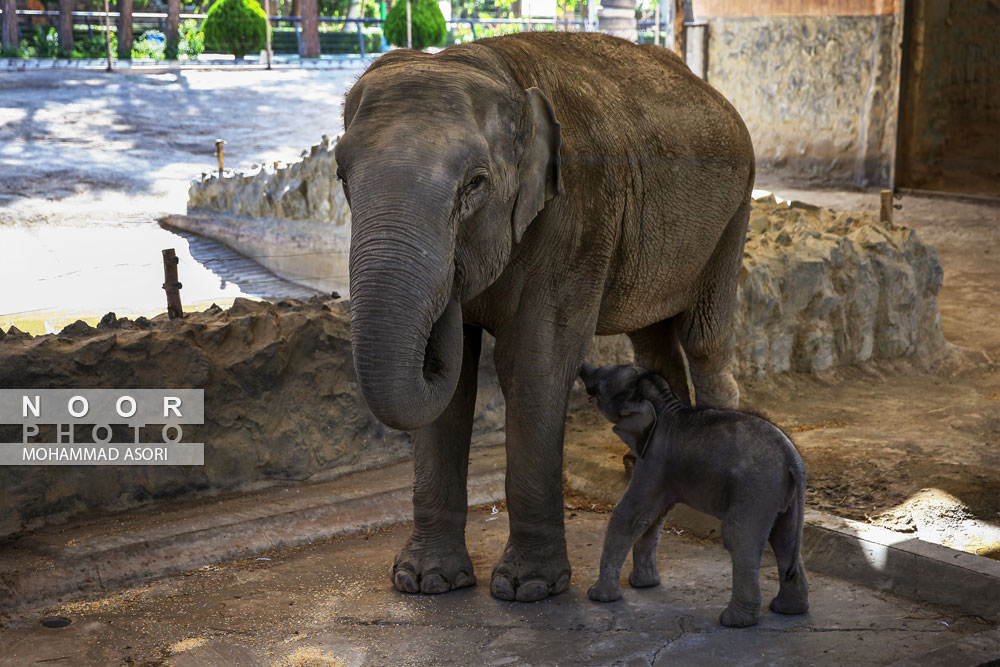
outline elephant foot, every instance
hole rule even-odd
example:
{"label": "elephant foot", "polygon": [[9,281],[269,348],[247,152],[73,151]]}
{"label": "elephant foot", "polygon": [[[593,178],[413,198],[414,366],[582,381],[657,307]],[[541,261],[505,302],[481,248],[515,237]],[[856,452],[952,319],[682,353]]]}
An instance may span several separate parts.
{"label": "elephant foot", "polygon": [[721,624],[727,627],[732,627],[741,628],[756,625],[759,621],[759,609],[753,609],[731,602],[720,616],[719,620]]}
{"label": "elephant foot", "polygon": [[464,544],[436,544],[432,547],[415,544],[412,538],[396,557],[391,574],[394,587],[401,592],[410,593],[437,594],[460,588],[471,586],[476,583],[473,566]]}
{"label": "elephant foot", "polygon": [[634,568],[629,576],[629,582],[632,587],[637,588],[644,588],[656,586],[660,584],[660,577],[657,569]]}
{"label": "elephant foot", "polygon": [[769,607],[772,612],[791,615],[801,614],[807,612],[809,608],[808,600],[789,595],[784,597],[780,594],[772,600]]}
{"label": "elephant foot", "polygon": [[591,600],[601,602],[610,602],[620,599],[622,596],[620,587],[617,582],[605,582],[598,580],[588,591],[588,596]]}
{"label": "elephant foot", "polygon": [[491,581],[491,594],[497,599],[525,602],[537,601],[562,592],[568,588],[571,574],[571,568],[564,548],[559,552],[549,550],[536,552],[522,549],[508,543],[503,555],[493,570]]}

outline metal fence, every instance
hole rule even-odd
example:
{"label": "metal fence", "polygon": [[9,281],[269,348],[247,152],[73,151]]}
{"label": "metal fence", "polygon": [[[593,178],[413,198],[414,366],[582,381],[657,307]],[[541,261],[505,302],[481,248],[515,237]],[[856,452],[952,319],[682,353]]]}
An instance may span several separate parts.
{"label": "metal fence", "polygon": [[[588,30],[588,22],[580,19],[568,19],[523,17],[508,19],[455,18],[446,21],[449,26],[449,43],[525,31],[567,31],[580,32]],[[373,50],[366,44],[364,27],[376,27],[382,30],[384,19],[370,18],[318,17],[322,32],[335,32],[348,23],[356,25],[358,55],[365,56]],[[32,24],[56,27],[59,12],[47,10],[18,10],[20,34],[24,36],[30,33]],[[156,12],[133,12],[132,17],[133,29],[140,33],[146,30],[154,29],[162,32],[166,30],[167,14]],[[85,25],[89,36],[104,30],[106,12],[87,11],[73,11],[72,15],[74,27]],[[275,33],[282,30],[295,31],[296,52],[301,53],[301,30],[302,18],[298,16],[275,16],[269,18]],[[638,22],[640,42],[652,43],[653,21]],[[206,14],[190,13],[180,13],[180,22],[191,19],[200,22],[206,18]],[[109,12],[107,16],[115,30],[120,16],[120,12]],[[660,32],[666,37],[668,26],[665,20],[660,25]],[[385,47],[384,42],[375,51],[382,51]]]}

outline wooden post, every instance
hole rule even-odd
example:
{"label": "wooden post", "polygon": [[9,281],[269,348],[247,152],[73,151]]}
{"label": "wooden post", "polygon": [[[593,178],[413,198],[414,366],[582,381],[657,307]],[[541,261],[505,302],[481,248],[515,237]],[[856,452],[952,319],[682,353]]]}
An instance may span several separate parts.
{"label": "wooden post", "polygon": [[318,4],[317,0],[301,0],[300,4],[302,15],[301,19],[302,45],[302,53],[299,55],[303,58],[320,58],[321,54],[321,48],[318,25]]}
{"label": "wooden post", "polygon": [[3,14],[2,20],[3,24],[2,31],[2,45],[6,47],[17,47],[19,41],[19,37],[17,23],[17,16],[16,12],[17,6],[16,0],[2,0]]}
{"label": "wooden post", "polygon": [[65,58],[71,58],[73,50],[72,13],[74,7],[74,0],[59,0],[58,31],[58,48],[60,57]]}
{"label": "wooden post", "polygon": [[225,142],[221,139],[217,139],[215,143],[216,147],[218,164],[218,172],[221,179],[224,169],[224,151],[223,147]]}
{"label": "wooden post", "polygon": [[412,49],[412,35],[411,12],[411,4],[410,0],[407,0],[406,9],[407,42],[407,49]]}
{"label": "wooden post", "polygon": [[880,221],[883,223],[892,224],[893,211],[893,194],[892,190],[880,190]]}
{"label": "wooden post", "polygon": [[655,0],[656,3],[654,13],[654,45],[659,46],[660,44],[661,11],[660,0]]}
{"label": "wooden post", "polygon": [[130,60],[132,56],[133,38],[133,16],[134,0],[117,0],[118,7],[120,13],[118,21],[118,54],[120,60]]}
{"label": "wooden post", "polygon": [[166,29],[166,44],[174,59],[178,59],[179,54],[177,53],[179,42],[179,24],[180,0],[168,0],[168,5]]}
{"label": "wooden post", "polygon": [[270,4],[269,0],[264,0],[264,11],[267,18],[266,29],[266,42],[265,46],[266,62],[266,69],[271,70],[272,68],[272,42]]}
{"label": "wooden post", "polygon": [[179,291],[183,287],[178,278],[178,265],[179,261],[173,248],[162,250],[164,273],[164,282],[162,287],[166,291],[167,301],[167,311],[170,319],[183,318],[183,314]]}
{"label": "wooden post", "polygon": [[674,24],[673,28],[674,36],[674,50],[681,59],[686,63],[686,45],[684,23],[684,0],[674,0],[673,4],[674,18]]}
{"label": "wooden post", "polygon": [[109,0],[104,0],[105,16],[105,25],[107,64],[107,72],[112,72],[113,70],[112,52],[110,36],[111,32],[110,27],[110,13]]}

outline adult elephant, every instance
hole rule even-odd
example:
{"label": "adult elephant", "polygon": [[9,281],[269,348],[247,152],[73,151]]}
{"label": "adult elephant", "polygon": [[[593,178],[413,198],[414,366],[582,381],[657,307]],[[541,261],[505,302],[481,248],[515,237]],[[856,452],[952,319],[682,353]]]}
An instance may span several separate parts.
{"label": "adult elephant", "polygon": [[[663,373],[686,399],[712,406],[736,407],[739,392],[730,370],[730,327],[747,226],[754,169],[752,146],[743,121],[722,96],[698,78],[671,52],[598,34],[526,33],[452,47],[434,55],[396,50],[378,59],[348,92],[344,109],[345,131],[336,148],[337,169],[353,212],[350,269],[352,342],[358,379],[370,410],[388,426],[414,432],[414,528],[391,571],[395,587],[404,592],[440,593],[476,582],[465,542],[467,470],[482,329],[496,336],[495,365],[506,402],[508,543],[492,574],[491,593],[500,599],[533,601],[565,590],[571,577],[564,532],[561,474],[565,414],[570,390],[593,335],[629,333],[640,365]],[[695,396],[688,397],[685,352]]]}

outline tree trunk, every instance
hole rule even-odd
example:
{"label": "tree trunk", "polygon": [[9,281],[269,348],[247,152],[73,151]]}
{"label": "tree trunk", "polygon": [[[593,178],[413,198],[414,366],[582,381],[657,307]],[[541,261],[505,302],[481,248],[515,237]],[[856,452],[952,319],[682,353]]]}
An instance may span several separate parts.
{"label": "tree trunk", "polygon": [[[348,10],[346,16],[348,18],[361,18],[362,10],[362,2],[359,0],[349,0]],[[359,24],[351,22],[346,22],[341,31],[348,32],[355,32],[359,29]]]}
{"label": "tree trunk", "polygon": [[291,0],[291,16],[301,16],[301,5],[300,0]]}
{"label": "tree trunk", "polygon": [[16,0],[3,0],[2,4],[3,14],[2,45],[5,47],[16,47],[19,42],[19,38],[17,25],[16,4]]}
{"label": "tree trunk", "polygon": [[58,33],[59,50],[61,57],[72,57],[73,47],[72,14],[74,4],[73,0],[59,0]]}
{"label": "tree trunk", "polygon": [[603,0],[598,11],[598,29],[602,32],[631,41],[637,41],[638,33],[635,13],[636,7],[636,0]]}
{"label": "tree trunk", "polygon": [[318,4],[317,0],[300,0],[302,12],[301,31],[302,29],[302,53],[300,54],[302,58],[318,58],[320,55],[320,47],[318,27]]}
{"label": "tree trunk", "polygon": [[120,15],[118,22],[118,53],[119,59],[130,60],[132,56],[133,38],[133,21],[132,16],[134,0],[118,0],[117,2]]}
{"label": "tree trunk", "polygon": [[166,45],[165,52],[167,59],[174,60],[178,58],[179,27],[180,0],[168,0],[168,5],[166,29]]}

